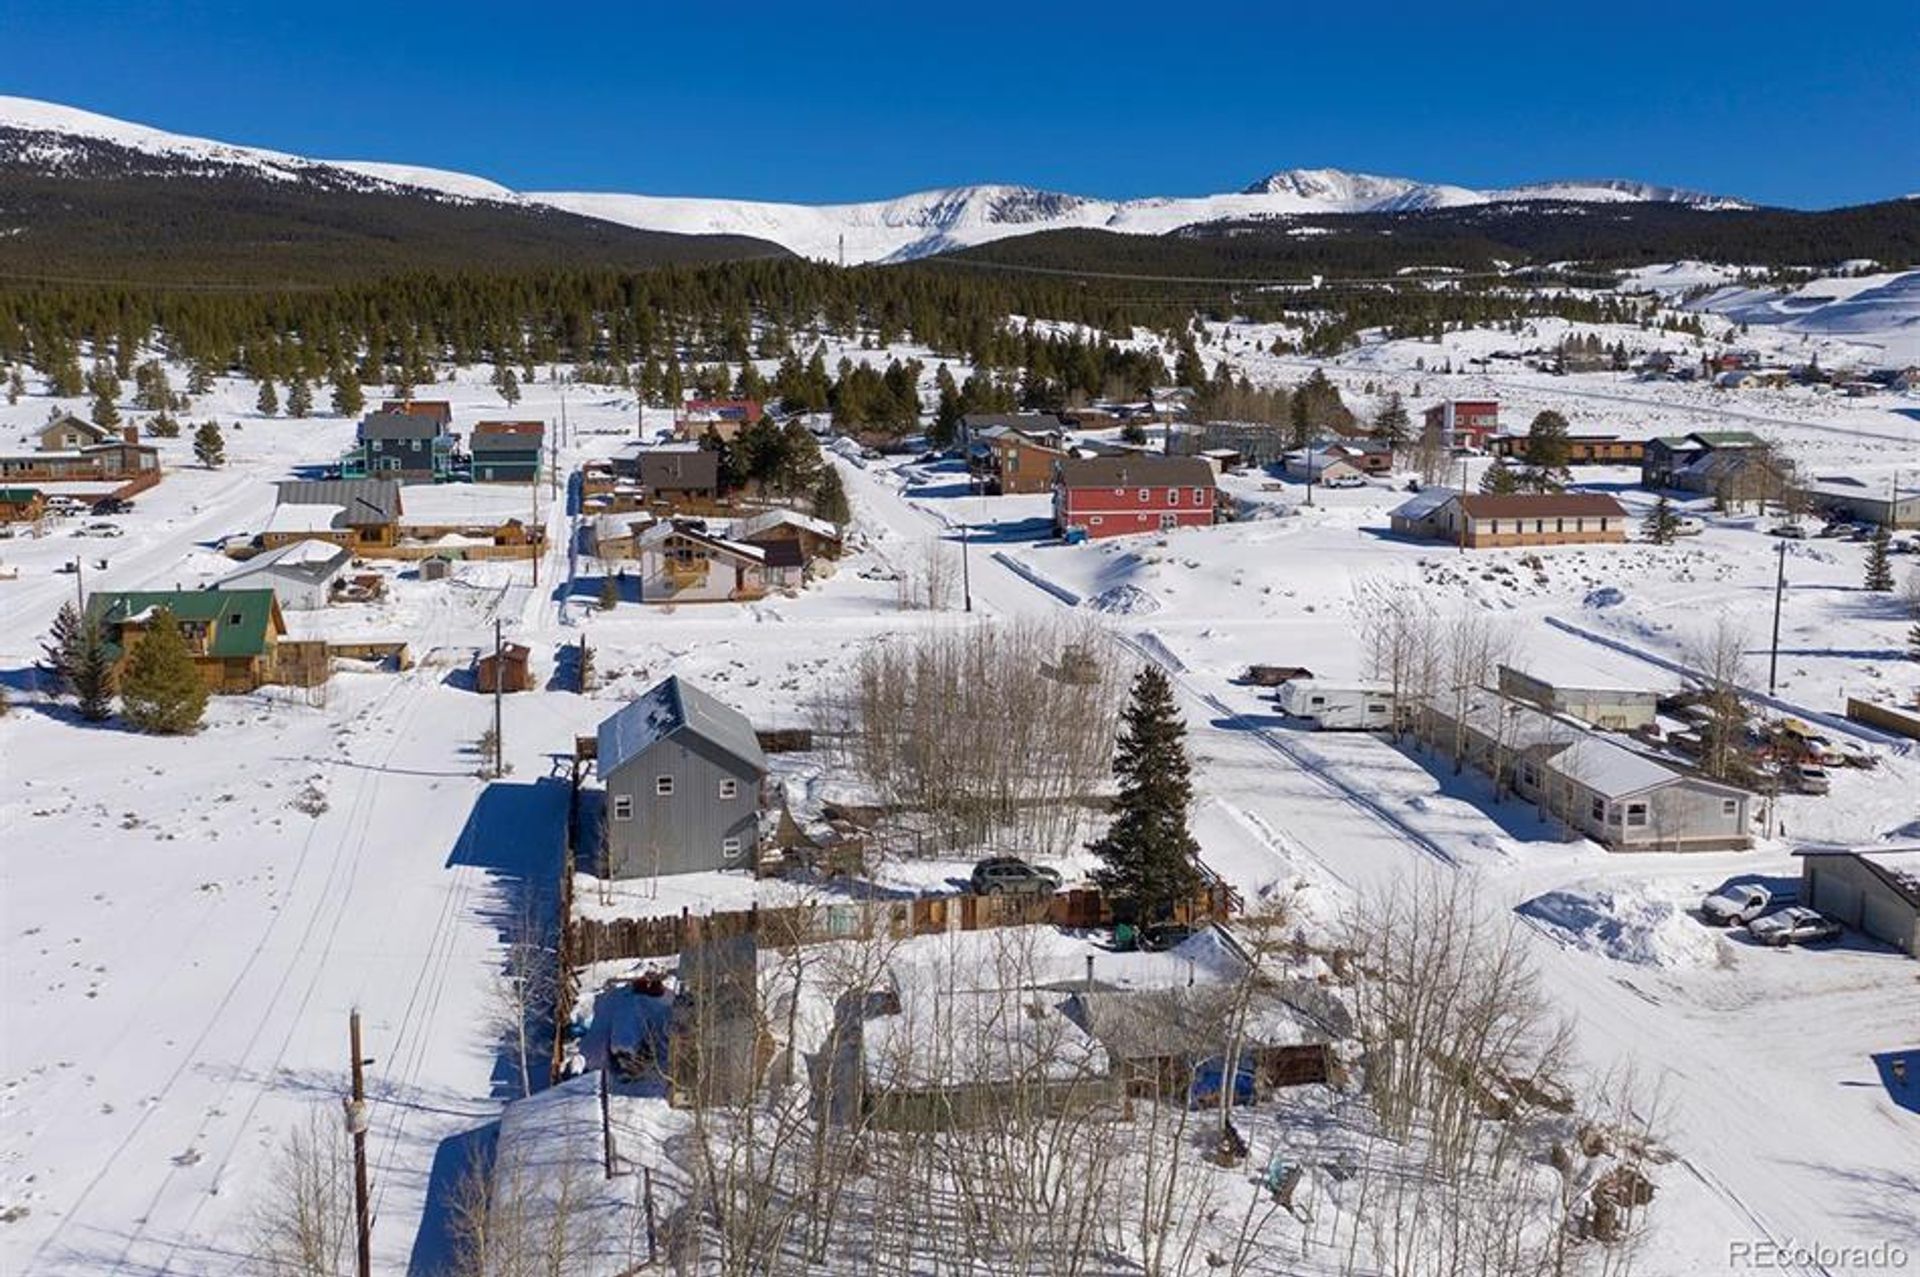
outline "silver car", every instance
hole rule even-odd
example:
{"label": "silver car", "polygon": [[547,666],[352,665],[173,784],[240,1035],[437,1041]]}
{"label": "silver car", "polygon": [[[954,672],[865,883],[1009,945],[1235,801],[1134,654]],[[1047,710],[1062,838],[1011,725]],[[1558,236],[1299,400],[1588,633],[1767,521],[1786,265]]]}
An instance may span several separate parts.
{"label": "silver car", "polygon": [[1842,934],[1843,928],[1836,922],[1805,906],[1791,906],[1776,913],[1757,918],[1748,924],[1748,932],[1756,942],[1773,947],[1783,947],[1793,944],[1809,944],[1835,940]]}

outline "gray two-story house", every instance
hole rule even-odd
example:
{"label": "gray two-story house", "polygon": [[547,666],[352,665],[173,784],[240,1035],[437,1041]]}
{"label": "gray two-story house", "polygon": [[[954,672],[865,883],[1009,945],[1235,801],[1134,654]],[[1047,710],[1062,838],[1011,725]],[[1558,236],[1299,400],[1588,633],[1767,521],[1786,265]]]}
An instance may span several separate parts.
{"label": "gray two-story house", "polygon": [[758,854],[760,789],[768,767],[751,723],[743,714],[672,675],[600,724],[596,744],[596,771],[604,789],[605,823],[604,873],[615,879],[752,867]]}
{"label": "gray two-story house", "polygon": [[341,458],[341,478],[388,478],[410,483],[444,482],[454,477],[454,437],[436,417],[422,413],[380,411],[366,416],[359,425],[355,447]]}

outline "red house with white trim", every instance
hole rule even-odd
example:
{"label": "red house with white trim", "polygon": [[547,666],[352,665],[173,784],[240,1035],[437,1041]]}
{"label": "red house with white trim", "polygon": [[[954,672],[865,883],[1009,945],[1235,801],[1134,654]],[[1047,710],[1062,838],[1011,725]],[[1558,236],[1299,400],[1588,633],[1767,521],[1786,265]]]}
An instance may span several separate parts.
{"label": "red house with white trim", "polygon": [[1470,447],[1485,451],[1489,440],[1499,429],[1499,406],[1497,401],[1447,400],[1429,407],[1424,414],[1427,438],[1435,439],[1448,448]]}
{"label": "red house with white trim", "polygon": [[1133,455],[1064,459],[1055,463],[1053,490],[1055,532],[1062,535],[1078,527],[1090,538],[1169,530],[1177,527],[1208,526],[1214,522],[1217,505],[1217,485],[1212,467],[1204,458]]}

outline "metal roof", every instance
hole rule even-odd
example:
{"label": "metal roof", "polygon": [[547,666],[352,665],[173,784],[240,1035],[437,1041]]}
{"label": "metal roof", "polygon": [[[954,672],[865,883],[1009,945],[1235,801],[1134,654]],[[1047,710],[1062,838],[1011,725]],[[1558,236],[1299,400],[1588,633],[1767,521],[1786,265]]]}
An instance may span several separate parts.
{"label": "metal roof", "polygon": [[277,501],[280,505],[332,505],[341,507],[344,512],[337,522],[338,526],[383,525],[397,521],[402,511],[400,482],[389,479],[346,479],[340,480],[284,481],[276,483]]}
{"label": "metal roof", "polygon": [[[163,608],[178,621],[211,625],[208,657],[253,657],[265,654],[269,632],[284,632],[272,589],[215,589],[188,591],[97,591],[88,599],[88,613],[109,628]],[[117,660],[117,645],[108,645]]]}
{"label": "metal roof", "polygon": [[443,433],[440,421],[426,413],[396,412],[377,412],[361,420],[357,436],[359,440],[389,440],[432,439]]}
{"label": "metal roof", "polygon": [[267,571],[313,584],[322,584],[332,579],[351,561],[352,553],[347,548],[330,542],[310,539],[291,543],[262,553],[244,561],[237,570],[221,580],[217,586],[223,588]]}
{"label": "metal roof", "polygon": [[1215,471],[1207,461],[1198,457],[1169,457],[1146,454],[1069,459],[1056,463],[1061,481],[1069,488],[1188,487],[1212,488],[1216,486]]}
{"label": "metal roof", "polygon": [[604,779],[645,753],[660,741],[683,734],[699,738],[720,751],[749,764],[755,771],[764,774],[768,767],[752,725],[745,715],[675,676],[669,676],[640,697],[600,723],[597,734],[596,774]]}
{"label": "metal roof", "polygon": [[1596,493],[1565,492],[1560,493],[1467,494],[1460,497],[1461,508],[1470,518],[1538,518],[1591,516],[1608,517],[1625,517],[1625,511],[1613,497]]}

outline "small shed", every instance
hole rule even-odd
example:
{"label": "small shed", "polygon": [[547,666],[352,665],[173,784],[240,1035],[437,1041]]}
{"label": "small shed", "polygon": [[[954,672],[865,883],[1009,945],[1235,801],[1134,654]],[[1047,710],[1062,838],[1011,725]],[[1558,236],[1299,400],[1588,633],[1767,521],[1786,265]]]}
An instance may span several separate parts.
{"label": "small shed", "polygon": [[1912,956],[1920,958],[1920,842],[1873,846],[1805,846],[1794,851],[1802,866],[1800,900],[1846,926],[1853,927]]}
{"label": "small shed", "polygon": [[433,554],[420,560],[418,566],[418,577],[424,581],[439,581],[447,579],[451,573],[453,558],[443,554]]}
{"label": "small shed", "polygon": [[0,523],[25,522],[35,522],[44,515],[46,504],[44,495],[39,489],[31,487],[0,487]]}
{"label": "small shed", "polygon": [[506,643],[496,652],[486,652],[477,658],[474,665],[475,690],[490,694],[496,691],[507,693],[531,690],[533,683],[530,663],[531,649],[524,645],[515,643]]}

